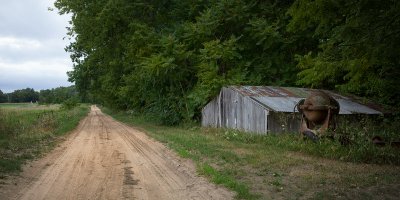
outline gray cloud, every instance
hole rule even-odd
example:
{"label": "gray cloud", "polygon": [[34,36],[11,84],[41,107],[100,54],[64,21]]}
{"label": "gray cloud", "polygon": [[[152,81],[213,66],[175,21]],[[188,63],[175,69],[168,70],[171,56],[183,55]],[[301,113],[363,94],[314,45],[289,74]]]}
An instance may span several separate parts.
{"label": "gray cloud", "polygon": [[0,89],[6,92],[10,92],[14,90],[29,87],[33,88],[37,90],[70,85],[67,81],[67,77],[66,72],[72,69],[72,64],[70,61],[69,56],[63,49],[70,42],[63,40],[67,32],[65,28],[68,24],[69,16],[61,16],[55,11],[48,11],[48,7],[53,7],[53,0],[16,0],[10,1],[4,0],[0,0]]}
{"label": "gray cloud", "polygon": [[30,37],[43,39],[57,35],[61,38],[66,32],[65,28],[68,24],[69,16],[59,16],[56,11],[48,11],[48,7],[54,7],[53,4],[54,0],[1,0],[0,13],[0,28],[2,35],[12,35],[18,37]]}
{"label": "gray cloud", "polygon": [[72,69],[68,64],[69,60],[65,59],[47,59],[42,61],[29,61],[16,63],[10,62],[5,62],[0,60],[0,71],[2,72],[0,75],[0,84],[3,90],[1,91],[10,92],[16,89],[20,89],[29,87],[31,88],[35,88],[36,90],[45,89],[56,87],[63,85],[71,85],[67,81],[65,72]]}

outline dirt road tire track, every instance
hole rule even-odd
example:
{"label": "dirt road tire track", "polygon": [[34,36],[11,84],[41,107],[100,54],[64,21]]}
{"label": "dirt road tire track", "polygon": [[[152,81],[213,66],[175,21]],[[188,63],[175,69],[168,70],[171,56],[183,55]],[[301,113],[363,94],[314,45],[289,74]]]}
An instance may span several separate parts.
{"label": "dirt road tire track", "polygon": [[209,183],[205,178],[197,176],[194,165],[191,161],[180,158],[160,143],[151,139],[144,133],[116,121],[104,115],[97,107],[92,106],[89,116],[83,120],[77,129],[61,146],[45,157],[30,164],[25,170],[20,177],[13,180],[14,183],[0,189],[0,199],[156,199],[232,199],[234,194],[227,190]]}

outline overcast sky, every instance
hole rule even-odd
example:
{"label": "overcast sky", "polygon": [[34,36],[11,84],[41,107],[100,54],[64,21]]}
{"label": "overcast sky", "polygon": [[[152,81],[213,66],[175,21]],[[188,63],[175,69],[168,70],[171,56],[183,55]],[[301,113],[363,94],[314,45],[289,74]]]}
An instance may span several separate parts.
{"label": "overcast sky", "polygon": [[62,86],[68,86],[73,84],[68,82],[66,72],[72,70],[72,63],[69,57],[69,54],[64,51],[64,47],[69,43],[68,39],[63,40],[67,31],[65,27],[69,26],[70,16],[60,16],[57,12],[57,8],[52,11],[47,10],[49,7],[54,8],[53,4],[54,0],[0,0],[0,89],[4,92],[11,92],[17,89],[23,89],[29,87],[36,90],[47,89]]}

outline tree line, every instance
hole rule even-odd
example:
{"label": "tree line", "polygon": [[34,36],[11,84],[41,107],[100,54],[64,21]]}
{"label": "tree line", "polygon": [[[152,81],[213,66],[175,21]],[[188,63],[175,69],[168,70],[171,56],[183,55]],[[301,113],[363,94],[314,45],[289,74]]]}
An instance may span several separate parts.
{"label": "tree line", "polygon": [[39,92],[34,91],[34,89],[30,88],[25,88],[27,89],[22,89],[14,90],[13,92],[9,93],[3,93],[0,89],[0,103],[14,103],[33,102],[37,102],[39,98]]}
{"label": "tree line", "polygon": [[134,110],[138,112],[152,114],[165,124],[175,124],[185,120],[199,119],[201,108],[211,99],[217,95],[221,87],[228,85],[261,85],[296,86],[329,89],[364,96],[389,105],[399,105],[400,91],[399,67],[400,61],[400,2],[395,0],[242,0],[57,0],[55,4],[61,14],[68,13],[72,15],[68,36],[74,38],[66,50],[71,53],[74,69],[68,73],[70,81],[75,83],[76,88],[85,99],[93,99],[113,108]]}
{"label": "tree line", "polygon": [[68,87],[59,87],[55,88],[36,91],[34,89],[30,88],[14,90],[13,92],[9,93],[3,93],[0,89],[0,103],[22,103],[31,102],[35,103],[38,102],[42,104],[57,104],[65,102],[66,100],[73,99],[77,101],[81,100],[79,95],[77,91],[73,85]]}

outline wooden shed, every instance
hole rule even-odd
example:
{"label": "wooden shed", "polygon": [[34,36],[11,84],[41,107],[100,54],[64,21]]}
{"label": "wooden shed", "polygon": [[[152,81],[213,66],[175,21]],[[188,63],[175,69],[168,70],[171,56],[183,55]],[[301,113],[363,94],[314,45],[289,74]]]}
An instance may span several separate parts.
{"label": "wooden shed", "polygon": [[[248,132],[252,132],[261,134],[265,134],[269,132],[277,133],[282,132],[292,132],[298,130],[300,123],[300,117],[298,112],[295,107],[299,100],[306,98],[314,89],[287,87],[259,86],[231,86],[222,88],[220,94],[207,104],[202,110],[202,126],[207,127],[218,127],[236,129]],[[383,113],[375,109],[356,101],[352,98],[337,94],[331,91],[322,90],[329,94],[339,102],[340,106],[340,115],[368,114],[378,115]]]}

